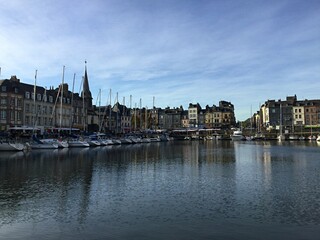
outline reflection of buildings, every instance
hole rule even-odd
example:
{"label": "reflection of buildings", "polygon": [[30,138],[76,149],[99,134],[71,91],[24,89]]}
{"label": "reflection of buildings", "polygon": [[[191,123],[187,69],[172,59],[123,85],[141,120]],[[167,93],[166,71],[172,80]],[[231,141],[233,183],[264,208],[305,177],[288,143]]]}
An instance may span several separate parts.
{"label": "reflection of buildings", "polygon": [[[0,160],[0,192],[6,207],[6,211],[10,213],[10,216],[17,218],[21,210],[28,213],[28,217],[37,222],[48,217],[43,214],[55,214],[49,217],[55,217],[59,222],[63,222],[75,217],[72,221],[83,221],[86,217],[89,205],[91,184],[93,171],[93,161],[87,156],[88,152],[51,150],[42,151],[40,150],[26,153],[15,160],[11,159],[7,161]],[[74,214],[69,215],[70,211]],[[16,219],[11,220],[16,222]]]}

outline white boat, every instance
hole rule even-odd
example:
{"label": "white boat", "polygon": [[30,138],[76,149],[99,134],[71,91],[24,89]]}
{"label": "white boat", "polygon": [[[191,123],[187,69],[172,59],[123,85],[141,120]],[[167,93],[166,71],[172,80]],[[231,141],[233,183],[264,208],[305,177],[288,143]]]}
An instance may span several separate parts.
{"label": "white boat", "polygon": [[31,148],[32,149],[57,149],[58,147],[58,145],[53,143],[52,144],[48,143],[42,143],[30,142],[31,143],[27,143],[27,146]]}
{"label": "white boat", "polygon": [[244,137],[242,131],[238,130],[236,130],[236,132],[235,130],[231,136],[230,136],[233,141],[239,141],[246,140],[245,135]]}
{"label": "white boat", "polygon": [[0,151],[22,151],[25,147],[25,145],[20,143],[13,142],[7,141],[0,141]]}
{"label": "white boat", "polygon": [[69,147],[69,148],[72,147],[88,147],[90,146],[88,142],[78,139],[73,139],[68,141]]}
{"label": "white boat", "polygon": [[32,149],[56,149],[58,148],[58,144],[51,142],[53,143],[45,143],[40,140],[34,135],[32,137],[32,141],[27,143],[26,143],[29,148]]}
{"label": "white boat", "polygon": [[290,135],[289,138],[289,140],[299,140],[299,137],[296,135]]}
{"label": "white boat", "polygon": [[113,144],[116,145],[120,145],[121,143],[122,142],[118,139],[112,139]]}
{"label": "white boat", "polygon": [[101,142],[97,140],[93,139],[89,139],[85,141],[89,144],[90,147],[94,147],[101,146]]}
{"label": "white boat", "polygon": [[312,141],[317,140],[317,137],[313,135],[314,136],[310,136],[309,135],[308,140]]}
{"label": "white boat", "polygon": [[68,148],[69,146],[68,142],[63,140],[57,139],[41,139],[40,141],[44,143],[54,143],[58,145],[58,148]]}
{"label": "white boat", "polygon": [[151,142],[150,138],[142,138],[141,141],[141,143],[151,143]]}
{"label": "white boat", "polygon": [[101,144],[101,145],[105,145],[105,146],[109,145],[113,145],[114,144],[112,140],[110,139],[101,139],[99,140]]}
{"label": "white boat", "polygon": [[316,141],[320,142],[320,135],[319,135],[316,140]]}
{"label": "white boat", "polygon": [[132,137],[134,136],[128,138],[133,142],[131,143],[141,143],[141,138],[137,137]]}
{"label": "white boat", "polygon": [[151,137],[150,140],[152,142],[159,142],[162,140],[158,137]]}
{"label": "white boat", "polygon": [[281,134],[277,136],[277,140],[280,141],[284,141],[285,140],[285,136],[282,134]]}
{"label": "white boat", "polygon": [[123,138],[118,139],[121,141],[121,144],[132,144],[132,141],[128,138],[125,137]]}

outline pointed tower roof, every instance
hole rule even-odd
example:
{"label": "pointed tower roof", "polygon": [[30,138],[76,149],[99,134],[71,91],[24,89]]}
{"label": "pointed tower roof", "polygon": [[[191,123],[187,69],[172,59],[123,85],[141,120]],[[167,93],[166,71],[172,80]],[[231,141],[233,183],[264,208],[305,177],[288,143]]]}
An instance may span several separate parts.
{"label": "pointed tower roof", "polygon": [[89,94],[91,97],[91,92],[90,92],[88,79],[87,68],[87,63],[85,60],[85,72],[84,76],[83,89],[84,94],[88,96]]}
{"label": "pointed tower roof", "polygon": [[84,97],[84,100],[87,104],[88,109],[91,109],[92,107],[92,96],[89,86],[88,76],[87,71],[87,61],[85,61],[85,72],[83,80],[83,90],[81,96]]}

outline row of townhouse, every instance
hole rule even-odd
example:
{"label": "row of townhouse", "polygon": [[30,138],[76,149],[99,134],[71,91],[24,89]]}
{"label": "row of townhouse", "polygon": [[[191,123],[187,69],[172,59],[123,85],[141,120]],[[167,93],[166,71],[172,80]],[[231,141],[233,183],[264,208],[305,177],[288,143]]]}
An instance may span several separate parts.
{"label": "row of townhouse", "polygon": [[91,93],[86,95],[84,91],[80,94],[85,96],[83,97],[76,93],[72,93],[68,88],[68,84],[60,84],[58,88],[51,87],[47,89],[43,87],[23,83],[15,76],[13,76],[9,79],[0,80],[0,131],[6,131],[10,129],[16,129],[20,128],[29,129],[36,129],[42,132],[46,129],[58,128],[61,129],[70,129],[71,127],[78,128],[85,128],[92,118],[88,117],[92,111],[92,106],[88,100],[91,98]]}
{"label": "row of townhouse", "polygon": [[135,108],[131,109],[117,102],[112,106],[99,106],[92,105],[92,96],[89,87],[87,71],[85,68],[83,91],[80,94],[69,91],[68,84],[60,84],[57,88],[51,87],[47,89],[43,87],[22,83],[15,75],[8,79],[0,80],[0,131],[5,131],[13,128],[24,127],[36,129],[40,129],[41,133],[55,129],[78,129],[84,131],[96,131],[116,133],[124,133],[137,130],[154,129],[174,129],[195,127],[202,128],[220,128],[224,129],[233,127],[235,125],[234,106],[230,102],[224,101],[220,101],[218,106],[207,107],[203,110],[199,104],[189,104],[188,110],[184,110],[182,106],[175,108],[168,108],[163,109],[155,107],[151,109],[142,108],[142,109]]}
{"label": "row of townhouse", "polygon": [[230,102],[220,101],[218,106],[213,105],[212,107],[207,106],[203,110],[199,104],[189,104],[188,110],[184,110],[182,106],[175,108],[168,107],[164,109],[154,107],[153,109],[148,109],[144,108],[140,109],[136,108],[131,109],[118,103],[113,106],[109,106],[97,108],[99,113],[103,112],[103,115],[100,114],[98,118],[99,123],[97,125],[102,126],[99,131],[107,132],[109,131],[117,133],[124,133],[133,131],[153,129],[151,130],[164,129],[168,130],[186,128],[210,128],[229,129],[235,125],[234,107]]}
{"label": "row of townhouse", "polygon": [[286,100],[268,100],[260,107],[260,111],[256,114],[254,116],[255,125],[263,130],[279,129],[280,125],[289,132],[294,132],[296,128],[307,127],[320,127],[320,100],[298,100],[296,95],[286,97]]}

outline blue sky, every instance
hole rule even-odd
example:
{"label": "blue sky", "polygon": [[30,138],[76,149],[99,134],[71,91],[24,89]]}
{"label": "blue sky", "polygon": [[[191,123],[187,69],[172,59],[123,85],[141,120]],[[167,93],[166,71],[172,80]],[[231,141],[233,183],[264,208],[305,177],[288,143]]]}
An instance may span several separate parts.
{"label": "blue sky", "polygon": [[23,82],[33,84],[36,69],[38,70],[37,81],[39,85],[49,87],[61,84],[63,64],[66,68],[64,81],[72,88],[73,73],[76,73],[75,93],[79,91],[82,77],[84,73],[84,62],[87,61],[89,83],[95,105],[100,88],[102,92],[101,106],[109,103],[109,90],[112,89],[112,103],[116,98],[116,92],[120,103],[125,99],[126,105],[130,107],[130,95],[132,95],[132,105],[139,106],[141,97],[143,107],[153,108],[153,96],[157,107],[178,107],[182,105],[186,110],[189,103],[200,103],[201,107],[217,105],[221,99],[234,103],[237,120],[244,120],[250,116],[251,108],[253,113],[268,99],[284,99],[288,96],[297,95],[298,99],[320,99],[320,0],[271,0],[267,1],[243,0],[95,0],[88,1],[80,0],[0,0],[0,55],[1,79],[16,75]]}

